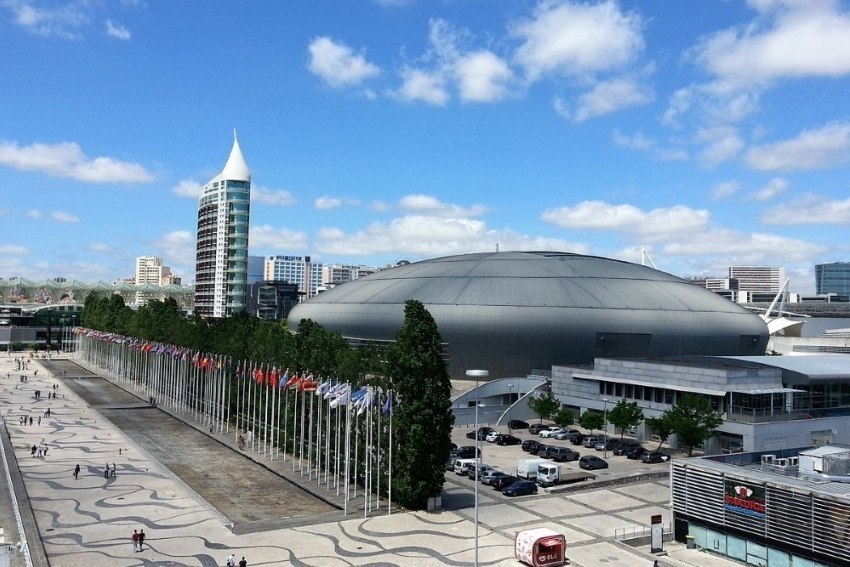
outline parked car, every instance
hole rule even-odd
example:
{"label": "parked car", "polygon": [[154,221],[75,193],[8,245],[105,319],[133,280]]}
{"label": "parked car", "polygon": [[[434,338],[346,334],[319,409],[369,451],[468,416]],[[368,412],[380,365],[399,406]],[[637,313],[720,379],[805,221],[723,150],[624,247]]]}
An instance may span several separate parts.
{"label": "parked car", "polygon": [[647,463],[656,463],[667,462],[670,458],[670,456],[666,454],[656,451],[651,452],[646,452],[640,457],[642,462]]}
{"label": "parked car", "polygon": [[[494,431],[494,429],[490,427],[485,426],[483,427],[479,427],[478,432],[478,440],[485,440],[487,435]],[[466,433],[466,438],[471,439],[476,439],[476,434],[475,430]]]}
{"label": "parked car", "polygon": [[613,438],[609,438],[606,440],[604,439],[600,441],[594,446],[595,450],[600,451],[609,451],[614,449],[621,443],[619,439]]}
{"label": "parked car", "polygon": [[487,485],[491,485],[498,478],[504,476],[511,476],[506,473],[502,471],[491,469],[492,470],[485,471],[481,473],[480,477],[481,483]]}
{"label": "parked car", "polygon": [[463,446],[453,449],[450,453],[450,458],[475,458],[476,456],[480,456],[480,451],[474,446]]}
{"label": "parked car", "polygon": [[491,465],[482,463],[478,465],[478,474],[476,475],[475,471],[476,467],[475,462],[466,465],[466,476],[471,479],[476,480],[480,479],[482,474],[486,472],[492,470],[496,470]]}
{"label": "parked car", "polygon": [[485,441],[488,442],[492,443],[496,441],[497,436],[500,435],[500,432],[494,430],[488,434],[485,438]]}
{"label": "parked car", "polygon": [[596,436],[586,436],[582,442],[582,445],[587,448],[594,448],[596,444],[602,440]]}
{"label": "parked car", "polygon": [[496,437],[495,444],[504,446],[507,445],[518,445],[522,443],[522,439],[513,435],[503,433]]}
{"label": "parked car", "polygon": [[509,420],[508,425],[508,429],[525,429],[529,428],[529,424],[525,421],[516,419],[512,420]]}
{"label": "parked car", "polygon": [[569,438],[572,434],[581,433],[577,430],[573,429],[563,429],[562,431],[552,434],[552,438],[560,440],[565,440]]}
{"label": "parked car", "polygon": [[528,427],[529,433],[533,435],[537,435],[543,430],[548,428],[550,426],[540,423],[532,424]]}
{"label": "parked car", "polygon": [[583,469],[590,470],[604,469],[608,468],[608,463],[601,458],[594,456],[582,456],[579,460],[579,467]]}
{"label": "parked car", "polygon": [[516,496],[537,494],[538,490],[536,482],[525,480],[519,480],[502,490],[502,493],[508,496]]}
{"label": "parked car", "polygon": [[586,436],[584,434],[580,433],[575,433],[571,435],[570,435],[569,439],[571,444],[576,445],[581,445],[583,442]]}
{"label": "parked car", "polygon": [[540,442],[536,440],[524,440],[521,445],[521,449],[526,452],[533,454],[537,454],[538,449],[540,444]]}
{"label": "parked car", "polygon": [[633,447],[638,446],[636,443],[628,442],[623,442],[613,449],[613,454],[616,455],[621,456],[625,455],[627,451]]}
{"label": "parked car", "polygon": [[550,427],[541,431],[538,435],[542,438],[549,438],[555,433],[560,432],[565,430],[557,426],[550,426]]}
{"label": "parked car", "polygon": [[640,459],[643,455],[649,451],[642,446],[638,445],[631,448],[626,451],[626,456],[628,459],[635,460]]}
{"label": "parked car", "polygon": [[580,458],[580,454],[567,447],[551,446],[547,446],[546,449],[545,455],[539,455],[557,462],[564,462],[575,461]]}
{"label": "parked car", "polygon": [[536,454],[541,457],[548,458],[547,455],[547,450],[549,446],[548,446],[544,444],[540,443],[537,448]]}
{"label": "parked car", "polygon": [[492,481],[490,485],[492,486],[494,490],[502,491],[503,489],[520,480],[518,477],[511,475],[507,475],[498,477]]}

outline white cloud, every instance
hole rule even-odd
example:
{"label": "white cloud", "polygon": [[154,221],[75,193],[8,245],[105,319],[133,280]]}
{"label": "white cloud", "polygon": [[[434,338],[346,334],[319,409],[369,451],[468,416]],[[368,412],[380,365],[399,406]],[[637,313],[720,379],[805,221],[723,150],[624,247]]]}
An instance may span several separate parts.
{"label": "white cloud", "polygon": [[754,201],[767,201],[783,193],[787,189],[789,182],[783,178],[773,178],[762,188],[747,197]]}
{"label": "white cloud", "polygon": [[29,146],[19,147],[16,142],[0,142],[0,165],[24,171],[38,171],[54,177],[68,178],[91,183],[151,183],[155,178],[138,163],[120,161],[107,157],[99,157],[91,159],[85,156],[78,144],[71,142],[63,142],[56,144],[35,143]]}
{"label": "white cloud", "polygon": [[342,43],[338,43],[327,37],[320,37],[313,40],[309,45],[310,59],[308,69],[332,87],[337,88],[356,86],[380,73],[380,68],[371,63],[362,55],[354,53],[351,48]]}
{"label": "white cloud", "polygon": [[410,102],[423,102],[437,106],[444,106],[449,101],[449,94],[446,88],[446,80],[442,72],[431,72],[420,69],[406,68],[402,70],[403,83],[400,89],[396,92],[396,96],[402,100]]}
{"label": "white cloud", "polygon": [[73,2],[46,7],[36,7],[30,2],[10,0],[3,4],[14,13],[14,23],[32,33],[39,35],[57,37],[73,40],[80,38],[80,32],[90,21],[91,6],[83,2]]}
{"label": "white cloud", "polygon": [[87,246],[86,249],[91,252],[98,253],[106,253],[112,251],[111,247],[105,244],[101,243],[92,243]]}
{"label": "white cloud", "polygon": [[845,225],[850,226],[850,199],[840,200],[830,200],[824,197],[810,196],[797,201],[780,205],[766,211],[762,214],[760,221],[767,225],[785,225],[820,224]]}
{"label": "white cloud", "polygon": [[359,206],[360,202],[355,199],[350,199],[327,196],[322,196],[314,200],[314,207],[318,210],[329,210],[345,206]]}
{"label": "white cloud", "polygon": [[812,258],[827,251],[826,247],[801,240],[768,233],[756,233],[748,234],[737,230],[717,229],[700,234],[687,234],[686,238],[664,244],[661,249],[664,254],[691,257],[698,255],[721,256],[728,263],[725,265],[745,264],[810,262]]}
{"label": "white cloud", "polygon": [[565,206],[544,211],[541,218],[545,221],[566,229],[581,229],[614,231],[637,234],[649,239],[657,240],[684,232],[690,233],[706,229],[709,221],[709,212],[705,210],[697,210],[682,205],[645,211],[629,204],[615,205],[600,201],[584,201],[573,207]]}
{"label": "white cloud", "polygon": [[17,255],[23,255],[31,253],[26,247],[19,245],[3,244],[5,245],[0,245],[0,254]]}
{"label": "white cloud", "polygon": [[454,72],[457,77],[461,100],[469,102],[492,102],[502,100],[508,93],[508,84],[512,77],[512,73],[506,62],[491,52],[484,50],[480,50],[473,53],[465,55],[457,59],[454,68]]}
{"label": "white cloud", "polygon": [[688,154],[686,150],[679,148],[668,148],[660,147],[656,141],[639,132],[629,136],[616,131],[613,133],[613,140],[616,145],[630,149],[649,153],[655,159],[662,161],[683,161],[688,159]]}
{"label": "white cloud", "polygon": [[362,230],[354,233],[347,233],[340,229],[330,227],[321,229],[318,233],[316,246],[323,254],[368,255],[393,253],[423,257],[485,251],[506,250],[548,250],[586,253],[590,250],[586,245],[571,243],[562,239],[522,235],[509,230],[488,230],[484,221],[465,219],[450,219],[421,215],[410,215],[394,219],[388,223],[374,223]]}
{"label": "white cloud", "polygon": [[279,250],[305,250],[309,243],[307,233],[285,229],[276,229],[268,225],[262,225],[250,228],[249,241],[249,245],[252,250],[262,249]]}
{"label": "white cloud", "polygon": [[198,198],[203,194],[203,185],[191,180],[181,180],[177,185],[172,188],[172,193],[181,197]]}
{"label": "white cloud", "polygon": [[36,209],[29,209],[31,210],[27,211],[26,216],[33,219],[39,219],[43,217],[43,216],[42,212]]}
{"label": "white cloud", "polygon": [[106,20],[105,22],[106,32],[108,36],[121,40],[125,41],[131,39],[131,32],[124,26],[120,24],[116,23],[111,20]]}
{"label": "white cloud", "polygon": [[711,198],[716,201],[728,199],[734,195],[739,190],[739,184],[735,181],[727,181],[716,184],[711,190]]}
{"label": "white cloud", "polygon": [[80,219],[76,216],[69,213],[64,212],[60,211],[53,211],[50,216],[55,220],[61,222],[70,223],[74,223],[79,222]]}
{"label": "white cloud", "polygon": [[744,147],[744,143],[741,139],[736,128],[729,126],[715,126],[700,129],[697,135],[698,140],[706,144],[699,156],[701,161],[711,166],[734,159]]}
{"label": "white cloud", "polygon": [[795,138],[754,147],[747,152],[746,159],[749,166],[755,169],[765,171],[797,171],[823,169],[850,162],[850,122],[841,121],[830,123],[819,129],[804,131]]}
{"label": "white cloud", "polygon": [[647,104],[653,100],[652,90],[646,85],[641,84],[633,78],[620,78],[600,82],[595,85],[592,90],[580,96],[575,114],[573,118],[576,122],[582,122],[589,119],[608,114],[630,107]]}
{"label": "white cloud", "polygon": [[161,250],[162,250],[162,256],[167,259],[168,263],[174,268],[178,265],[186,266],[189,273],[194,273],[195,255],[196,255],[195,244],[195,235],[189,231],[181,230],[167,232],[158,239],[152,245]]}
{"label": "white cloud", "polygon": [[425,215],[444,218],[475,216],[480,216],[488,211],[487,207],[480,204],[476,204],[466,208],[454,204],[444,203],[435,197],[429,195],[419,194],[403,196],[399,201],[399,207],[402,209]]}
{"label": "white cloud", "polygon": [[633,61],[643,51],[642,22],[638,15],[621,11],[615,2],[609,1],[597,4],[576,3],[557,0],[550,0],[539,3],[531,19],[517,23],[512,28],[512,35],[523,42],[514,55],[516,62],[523,67],[529,80],[533,82],[547,74],[560,74],[579,77],[621,67]]}
{"label": "white cloud", "polygon": [[841,11],[841,4],[833,0],[814,1],[752,2],[752,6],[760,11],[760,17],[748,25],[743,25],[721,31],[706,38],[693,49],[693,57],[720,82],[735,87],[751,88],[754,84],[767,85],[779,79],[813,77],[838,77],[850,74],[850,51],[847,47],[847,39],[850,35],[850,15]]}
{"label": "white cloud", "polygon": [[255,186],[251,188],[251,200],[260,203],[281,206],[291,206],[297,201],[290,192],[285,190],[276,190],[270,189],[260,186]]}

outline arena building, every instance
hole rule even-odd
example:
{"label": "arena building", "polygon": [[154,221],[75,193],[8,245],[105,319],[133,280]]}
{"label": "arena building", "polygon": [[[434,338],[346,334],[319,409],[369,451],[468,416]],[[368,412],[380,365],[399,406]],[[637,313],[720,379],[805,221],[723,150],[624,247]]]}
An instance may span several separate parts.
{"label": "arena building", "polygon": [[405,300],[421,300],[438,324],[451,377],[462,379],[469,368],[489,369],[491,379],[527,375],[538,369],[548,373],[553,365],[584,365],[602,357],[653,357],[694,354],[707,355],[764,355],[768,337],[767,326],[759,317],[724,298],[667,273],[643,266],[605,258],[558,252],[505,252],[469,254],[432,259],[384,270],[328,290],[293,308],[287,322],[294,332],[302,319],[310,319],[354,342],[391,342],[403,323]]}

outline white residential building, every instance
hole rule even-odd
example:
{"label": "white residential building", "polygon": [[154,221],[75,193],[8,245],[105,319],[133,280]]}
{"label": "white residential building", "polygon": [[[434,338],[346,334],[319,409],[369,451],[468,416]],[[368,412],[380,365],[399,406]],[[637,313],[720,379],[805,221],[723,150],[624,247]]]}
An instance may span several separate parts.
{"label": "white residential building", "polygon": [[[163,265],[163,259],[157,256],[143,256],[136,259],[136,266],[134,283],[137,285],[143,285],[150,284],[156,286],[168,285],[174,280],[173,276],[171,272],[171,268]],[[161,294],[144,291],[137,291],[135,297],[135,303],[138,305],[145,305],[151,300],[161,298]]]}
{"label": "white residential building", "polygon": [[285,281],[289,283],[298,285],[302,300],[307,299],[316,295],[323,282],[323,263],[313,263],[310,256],[271,256],[265,260],[264,281]]}
{"label": "white residential building", "polygon": [[728,278],[738,279],[738,290],[741,292],[778,294],[786,279],[785,268],[780,266],[729,266]]}

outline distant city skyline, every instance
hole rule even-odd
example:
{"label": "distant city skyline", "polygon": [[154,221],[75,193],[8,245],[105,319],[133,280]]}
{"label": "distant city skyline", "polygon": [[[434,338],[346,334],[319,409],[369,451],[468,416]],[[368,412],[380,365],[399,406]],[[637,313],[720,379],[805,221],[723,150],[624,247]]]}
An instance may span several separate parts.
{"label": "distant city skyline", "polygon": [[[850,260],[847,234],[850,217],[850,0],[701,0],[661,4],[620,1],[515,0],[510,2],[397,0],[235,5],[188,0],[177,5],[22,0],[0,4],[3,46],[16,55],[0,62],[5,82],[0,127],[0,277],[112,281],[131,275],[136,256],[157,256],[188,284],[194,277],[197,198],[227,157],[227,141],[235,127],[252,170],[250,256],[301,255],[318,262],[377,266],[480,251],[553,250],[640,262],[645,249],[660,270],[682,277],[721,277],[731,265],[783,266],[795,292],[814,293],[815,265]],[[197,43],[226,21],[227,40]]]}

